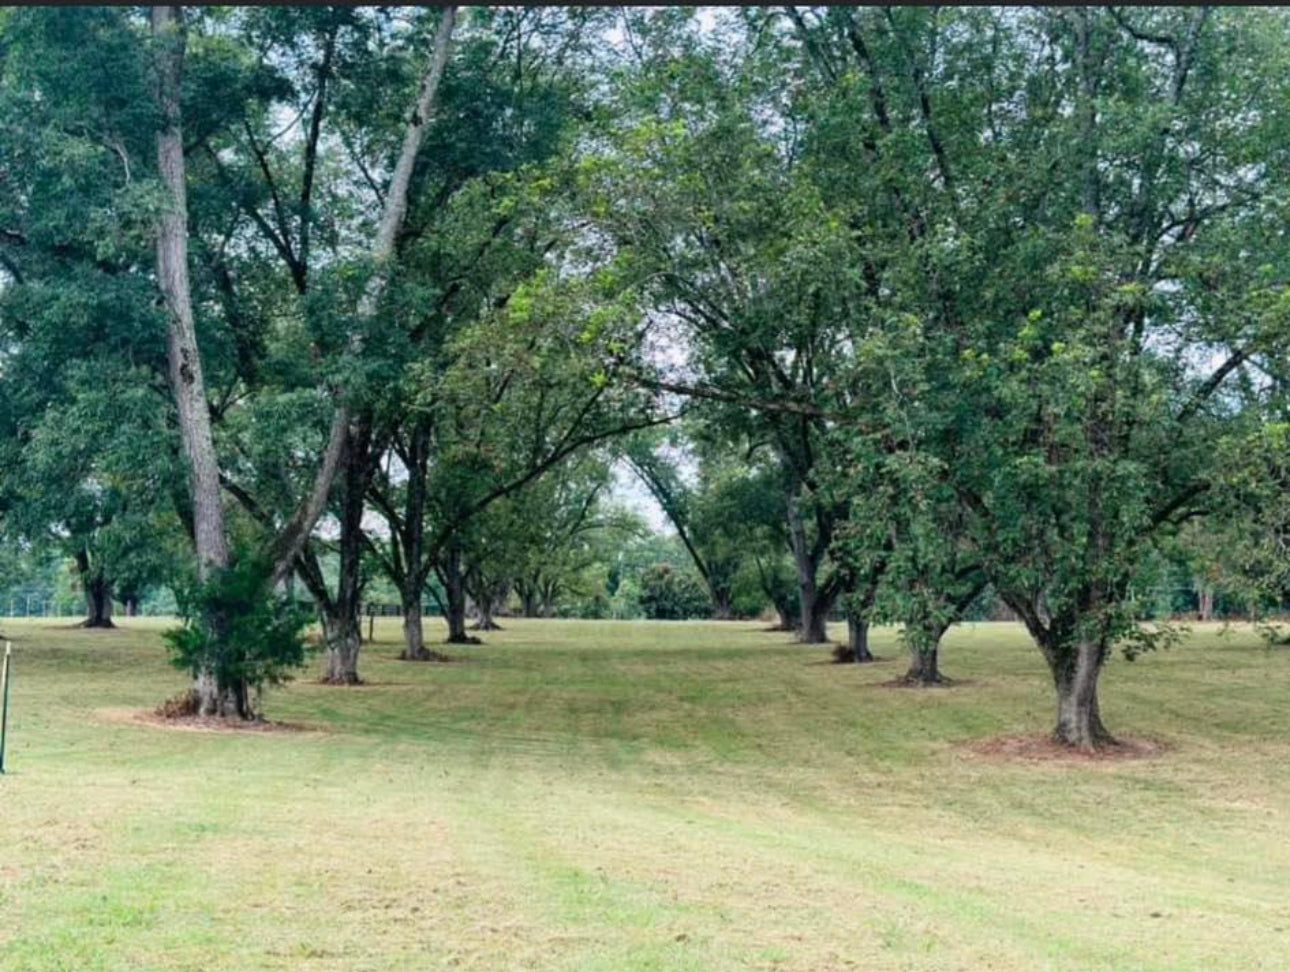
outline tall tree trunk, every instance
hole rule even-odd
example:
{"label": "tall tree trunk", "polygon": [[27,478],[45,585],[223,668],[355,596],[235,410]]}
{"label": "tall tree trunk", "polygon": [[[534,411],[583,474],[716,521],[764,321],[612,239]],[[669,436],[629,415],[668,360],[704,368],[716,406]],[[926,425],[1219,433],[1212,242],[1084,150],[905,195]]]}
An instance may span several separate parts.
{"label": "tall tree trunk", "polygon": [[1098,697],[1098,682],[1106,654],[1105,647],[1095,642],[1083,642],[1048,653],[1057,694],[1057,719],[1053,737],[1058,743],[1082,749],[1094,749],[1116,742],[1101,721]]}
{"label": "tall tree trunk", "polygon": [[[156,45],[156,87],[161,123],[157,136],[158,167],[168,198],[157,229],[156,270],[168,317],[167,344],[168,368],[188,470],[199,578],[205,580],[229,566],[229,550],[201,359],[197,342],[189,282],[186,189],[180,104],[185,38],[181,7],[159,6],[152,7],[152,30]],[[252,718],[246,684],[220,685],[218,656],[227,650],[224,619],[214,614],[203,619],[213,653],[195,664],[193,689],[198,715]]]}
{"label": "tall tree trunk", "polygon": [[827,622],[832,606],[832,598],[822,591],[818,582],[819,557],[818,544],[811,544],[797,498],[794,494],[788,501],[789,538],[798,580],[800,612],[797,628],[799,642],[806,644],[828,644]]}
{"label": "tall tree trunk", "polygon": [[324,681],[329,684],[352,685],[361,683],[358,661],[361,643],[363,525],[366,495],[376,461],[371,416],[365,412],[358,417],[348,431],[348,445],[343,461],[339,518],[339,560],[336,598],[323,608],[327,666]]}
{"label": "tall tree trunk", "polygon": [[126,617],[135,617],[138,615],[140,604],[139,598],[132,594],[123,597],[123,604]]}
{"label": "tall tree trunk", "polygon": [[448,627],[447,644],[478,644],[479,640],[469,635],[466,629],[467,599],[459,549],[454,544],[449,547],[442,561],[440,572],[445,594],[445,618]]}
{"label": "tall tree trunk", "polygon": [[411,583],[406,581],[400,591],[403,623],[404,648],[400,655],[400,660],[411,661],[430,661],[435,657],[426,647],[424,637],[424,626],[420,585],[413,579]]}
{"label": "tall tree trunk", "polygon": [[713,620],[730,620],[734,618],[733,599],[733,594],[730,590],[718,587],[712,587],[713,607]]}

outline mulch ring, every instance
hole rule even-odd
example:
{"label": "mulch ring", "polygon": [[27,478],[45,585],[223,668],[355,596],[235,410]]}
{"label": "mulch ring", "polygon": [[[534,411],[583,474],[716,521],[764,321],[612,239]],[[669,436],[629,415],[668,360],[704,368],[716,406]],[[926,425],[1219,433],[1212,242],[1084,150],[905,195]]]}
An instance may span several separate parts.
{"label": "mulch ring", "polygon": [[143,710],[110,708],[95,710],[95,715],[104,721],[120,724],[131,724],[163,729],[197,732],[258,733],[315,733],[320,731],[307,726],[267,720],[239,721],[202,717],[188,714],[176,715],[163,715],[157,710]]}
{"label": "mulch ring", "polygon": [[1103,763],[1155,758],[1163,754],[1169,747],[1158,740],[1121,738],[1110,744],[1091,750],[1073,748],[1056,742],[1050,735],[1027,734],[1003,736],[961,744],[958,748],[971,755],[999,761],[1089,763]]}

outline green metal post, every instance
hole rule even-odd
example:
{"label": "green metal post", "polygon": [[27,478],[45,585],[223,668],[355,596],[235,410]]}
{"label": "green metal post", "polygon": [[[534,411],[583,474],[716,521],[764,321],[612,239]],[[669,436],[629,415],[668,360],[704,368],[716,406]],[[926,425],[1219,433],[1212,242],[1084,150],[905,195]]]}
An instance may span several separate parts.
{"label": "green metal post", "polygon": [[6,642],[2,671],[0,677],[3,681],[2,696],[2,702],[0,702],[0,775],[5,774],[5,750],[10,690],[10,680],[11,642]]}

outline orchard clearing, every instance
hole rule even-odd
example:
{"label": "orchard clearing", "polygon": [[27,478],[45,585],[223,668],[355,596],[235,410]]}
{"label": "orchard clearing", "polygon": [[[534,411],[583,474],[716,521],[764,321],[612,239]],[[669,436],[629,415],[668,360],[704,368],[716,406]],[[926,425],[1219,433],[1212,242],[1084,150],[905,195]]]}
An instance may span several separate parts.
{"label": "orchard clearing", "polygon": [[165,661],[161,621],[126,619],[119,631],[68,631],[65,622],[3,622],[16,647],[9,776],[0,777],[0,969],[360,969],[469,968],[632,969],[853,968],[888,969],[1284,969],[1290,957],[1290,649],[1267,649],[1252,631],[1196,625],[1175,649],[1107,667],[1102,706],[1111,731],[1152,744],[1149,759],[1042,761],[994,741],[1047,732],[1054,714],[1048,670],[1019,625],[971,624],[954,629],[945,641],[944,670],[965,683],[947,690],[897,690],[883,685],[904,669],[892,629],[877,629],[873,647],[889,663],[846,667],[753,623],[508,621],[480,647],[453,647],[453,664],[400,664],[397,622],[380,624],[360,663],[369,685],[337,689],[300,680],[266,697],[266,716],[308,732],[181,732],[120,718],[155,706],[187,684]]}

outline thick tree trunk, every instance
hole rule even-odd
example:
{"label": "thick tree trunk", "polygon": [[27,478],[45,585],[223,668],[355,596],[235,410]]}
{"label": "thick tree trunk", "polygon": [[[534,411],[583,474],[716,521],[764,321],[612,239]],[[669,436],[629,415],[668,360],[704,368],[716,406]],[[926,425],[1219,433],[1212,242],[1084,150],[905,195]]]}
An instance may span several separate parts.
{"label": "thick tree trunk", "polygon": [[326,669],[323,682],[333,685],[356,685],[361,683],[358,671],[358,662],[360,647],[360,618],[357,612],[344,612],[329,616],[324,613],[322,622],[326,655]]}
{"label": "thick tree trunk", "polygon": [[1053,735],[1054,740],[1065,745],[1082,749],[1095,749],[1116,742],[1101,721],[1097,692],[1098,681],[1105,657],[1105,647],[1093,642],[1084,642],[1052,655],[1051,665],[1057,696],[1057,720]]}
{"label": "thick tree trunk", "polygon": [[494,606],[492,597],[486,596],[476,601],[477,619],[473,626],[474,630],[480,630],[491,631],[502,630],[501,626],[494,620]]}
{"label": "thick tree trunk", "polygon": [[730,620],[734,619],[733,596],[732,591],[724,590],[713,591],[713,620]]}
{"label": "thick tree trunk", "polygon": [[86,617],[81,627],[92,628],[111,628],[115,627],[111,617],[112,607],[112,586],[110,581],[102,577],[94,577],[86,583]]}
{"label": "thick tree trunk", "polygon": [[869,625],[867,620],[853,612],[849,612],[847,616],[848,634],[848,643],[847,648],[850,655],[850,660],[855,663],[867,663],[875,660],[869,646]]}
{"label": "thick tree trunk", "polygon": [[921,637],[910,642],[909,647],[910,665],[902,681],[909,685],[926,686],[946,684],[948,680],[939,672],[939,645],[944,633],[944,628],[924,632]]}
{"label": "thick tree trunk", "polygon": [[[158,169],[168,197],[158,224],[155,267],[168,318],[167,349],[169,378],[188,467],[198,574],[204,580],[228,566],[229,555],[217,461],[211,430],[200,352],[197,343],[189,282],[185,167],[180,105],[185,38],[181,7],[159,6],[152,7],[152,31],[156,46],[156,88],[161,124],[157,137]],[[212,616],[204,619],[215,656],[196,663],[192,690],[198,715],[247,718],[254,717],[246,684],[219,685],[217,656],[227,649],[224,619]]]}
{"label": "thick tree trunk", "polygon": [[924,650],[910,647],[910,666],[903,678],[904,682],[911,685],[926,686],[944,684],[946,680],[939,671],[939,646]]}
{"label": "thick tree trunk", "polygon": [[88,550],[81,549],[76,552],[75,559],[79,579],[85,598],[86,616],[80,626],[88,628],[114,628],[111,618],[112,602],[112,582],[93,566]]}

